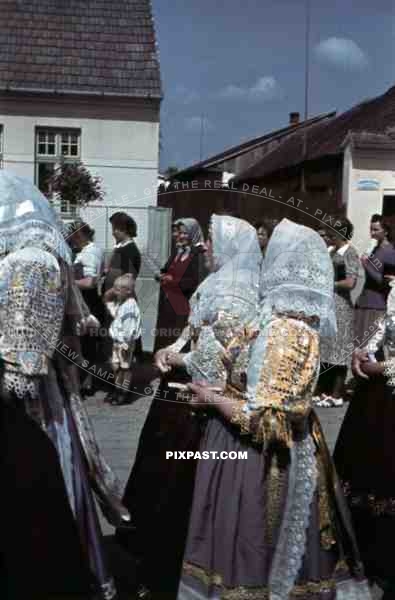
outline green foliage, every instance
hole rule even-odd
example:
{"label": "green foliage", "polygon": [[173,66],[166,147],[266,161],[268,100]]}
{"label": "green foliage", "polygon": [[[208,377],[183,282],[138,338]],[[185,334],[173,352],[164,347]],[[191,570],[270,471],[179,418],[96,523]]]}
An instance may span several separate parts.
{"label": "green foliage", "polygon": [[57,194],[61,200],[66,201],[75,206],[82,207],[93,201],[98,201],[103,199],[104,195],[102,188],[102,181],[100,177],[93,177],[86,167],[81,163],[75,163],[71,164],[63,162],[55,171],[51,178],[49,185],[52,192]]}

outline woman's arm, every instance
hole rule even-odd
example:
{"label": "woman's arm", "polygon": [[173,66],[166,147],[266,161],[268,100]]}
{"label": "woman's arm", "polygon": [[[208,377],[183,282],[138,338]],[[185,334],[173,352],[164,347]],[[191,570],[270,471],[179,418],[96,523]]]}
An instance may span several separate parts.
{"label": "woman's arm", "polygon": [[181,350],[187,345],[191,338],[191,331],[189,325],[185,327],[176,342],[165,348],[160,349],[155,355],[154,360],[154,364],[158,367],[160,371],[164,372],[168,372],[170,370],[171,366],[169,362],[169,358],[174,354],[178,354],[183,357],[184,355],[180,354]]}
{"label": "woman's arm", "polygon": [[76,282],[80,289],[90,289],[96,286],[103,269],[103,257],[101,252],[96,246],[88,246],[82,250],[75,263],[75,267],[82,266],[82,271],[81,275]]}
{"label": "woman's arm", "polygon": [[380,267],[377,263],[377,265],[370,260],[371,259],[367,257],[360,260],[364,268],[367,275],[377,283],[380,284],[386,283],[383,276],[383,265],[380,261]]}
{"label": "woman's arm", "polygon": [[334,284],[335,289],[341,289],[350,290],[354,289],[355,285],[356,285],[357,277],[349,277],[345,279],[338,281]]}
{"label": "woman's arm", "polygon": [[91,277],[85,277],[81,279],[75,281],[76,284],[79,289],[84,290],[92,289],[97,286],[98,279],[97,277],[93,277],[89,276]]}
{"label": "woman's arm", "polygon": [[354,289],[357,282],[360,265],[360,261],[357,253],[355,249],[351,246],[349,246],[346,251],[344,255],[344,262],[346,278],[342,280],[335,282],[335,289],[339,289],[350,290]]}
{"label": "woman's arm", "polygon": [[[254,396],[245,402],[235,402],[233,398],[225,397],[210,398],[207,402],[213,405],[222,416],[240,428],[241,434],[249,434],[255,442],[267,444],[274,440],[288,446],[292,443],[292,433],[294,429],[303,428],[311,407],[312,390],[319,367],[319,335],[305,324],[294,319],[277,318],[268,325],[254,344],[256,352],[252,351],[251,361],[248,373],[252,374],[254,368],[258,373],[256,384],[249,392]],[[263,339],[265,343],[263,352],[261,344]]]}

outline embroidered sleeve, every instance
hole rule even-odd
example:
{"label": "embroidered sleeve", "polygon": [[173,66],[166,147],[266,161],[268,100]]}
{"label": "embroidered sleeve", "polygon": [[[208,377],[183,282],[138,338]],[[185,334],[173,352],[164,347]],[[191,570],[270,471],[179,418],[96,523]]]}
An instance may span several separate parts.
{"label": "embroidered sleeve", "polygon": [[319,368],[319,336],[308,324],[298,320],[287,318],[276,318],[268,326],[267,331],[261,332],[265,339],[265,349],[262,357],[257,384],[254,389],[255,398],[250,402],[235,407],[232,422],[240,427],[243,433],[249,432],[256,443],[270,444],[273,440],[291,447],[293,432],[299,427],[303,427],[311,408],[311,398]]}
{"label": "embroidered sleeve", "polygon": [[352,277],[357,278],[359,273],[360,265],[360,261],[357,253],[355,249],[351,246],[349,246],[344,256],[345,267],[346,271],[346,277]]}
{"label": "embroidered sleeve", "polygon": [[7,368],[28,376],[47,374],[48,362],[56,349],[63,321],[65,301],[60,268],[56,259],[49,253],[36,249],[23,249],[10,254],[0,262],[0,279],[2,283],[0,294],[0,307],[2,327],[0,334],[0,353]]}
{"label": "embroidered sleeve", "polygon": [[254,327],[240,325],[241,318],[234,312],[221,310],[212,324],[202,326],[194,350],[187,354],[183,360],[189,374],[194,381],[203,380],[225,389],[226,385],[237,375],[235,367],[239,364],[242,371],[241,358],[245,347],[254,335]]}
{"label": "embroidered sleeve", "polygon": [[167,351],[178,353],[187,345],[191,338],[191,333],[190,326],[188,326],[184,328],[179,337],[175,342],[166,348]]}
{"label": "embroidered sleeve", "polygon": [[248,411],[246,402],[238,402],[235,406],[232,413],[231,422],[234,425],[239,428],[241,435],[250,435],[251,431],[251,415],[250,411]]}
{"label": "embroidered sleeve", "polygon": [[377,329],[373,336],[371,337],[366,345],[366,351],[370,354],[374,355],[382,346],[384,342],[386,326],[385,328],[385,318],[382,318],[378,323]]}
{"label": "embroidered sleeve", "polygon": [[384,375],[387,379],[387,385],[393,388],[395,388],[395,357],[392,357],[392,358],[385,360],[383,364],[384,368],[384,372],[383,370]]}
{"label": "embroidered sleeve", "polygon": [[216,337],[212,326],[203,326],[200,331],[199,337],[196,343],[195,349],[188,353],[183,357],[183,361],[188,373],[193,381],[205,381],[219,386],[224,388],[227,380],[227,372],[223,361],[224,349],[220,342]]}

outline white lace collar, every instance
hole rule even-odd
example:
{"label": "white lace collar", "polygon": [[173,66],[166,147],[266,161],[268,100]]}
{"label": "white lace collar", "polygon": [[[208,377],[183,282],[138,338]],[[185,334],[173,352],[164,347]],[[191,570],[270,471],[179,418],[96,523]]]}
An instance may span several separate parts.
{"label": "white lace collar", "polygon": [[115,244],[114,248],[121,248],[127,245],[128,245],[134,241],[133,238],[130,238],[130,239],[119,242],[116,244]]}

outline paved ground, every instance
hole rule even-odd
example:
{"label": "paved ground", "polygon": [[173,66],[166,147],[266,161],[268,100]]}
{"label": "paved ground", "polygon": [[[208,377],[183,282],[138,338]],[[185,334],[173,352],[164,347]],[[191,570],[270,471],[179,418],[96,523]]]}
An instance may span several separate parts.
{"label": "paved ground", "polygon": [[[150,398],[142,397],[129,406],[113,407],[103,403],[103,394],[99,393],[95,397],[88,400],[86,405],[93,422],[98,440],[105,456],[113,467],[120,479],[122,484],[126,483],[136,452],[140,433],[150,405]],[[318,409],[331,451],[333,449],[346,408],[330,409]]]}
{"label": "paved ground", "polygon": [[[140,432],[150,406],[150,400],[145,397],[138,398],[132,405],[113,407],[103,403],[103,394],[99,393],[95,397],[88,400],[86,404],[89,413],[93,421],[98,440],[104,454],[118,475],[123,486],[126,482],[136,453]],[[333,450],[341,423],[347,407],[343,408],[323,408],[318,411],[324,429],[330,449]],[[103,528],[107,536],[112,535],[112,529],[103,520]],[[381,594],[376,593],[373,600],[379,600]]]}

